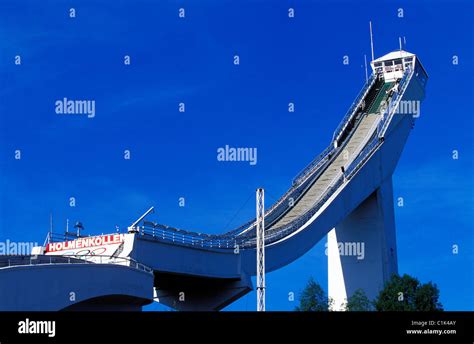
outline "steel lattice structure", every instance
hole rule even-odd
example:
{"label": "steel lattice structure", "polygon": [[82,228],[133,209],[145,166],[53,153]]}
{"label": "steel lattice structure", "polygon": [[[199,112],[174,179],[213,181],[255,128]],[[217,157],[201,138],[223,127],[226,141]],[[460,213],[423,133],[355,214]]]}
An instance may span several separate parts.
{"label": "steel lattice structure", "polygon": [[264,189],[258,188],[256,191],[256,218],[257,240],[257,311],[265,311],[265,232],[264,209]]}

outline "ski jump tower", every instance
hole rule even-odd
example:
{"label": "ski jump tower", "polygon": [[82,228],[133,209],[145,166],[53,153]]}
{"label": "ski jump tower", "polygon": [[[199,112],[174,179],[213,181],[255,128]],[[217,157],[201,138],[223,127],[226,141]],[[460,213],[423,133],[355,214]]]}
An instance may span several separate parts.
{"label": "ski jump tower", "polygon": [[[387,280],[394,274],[398,273],[392,178],[392,173],[410,129],[414,125],[414,120],[420,116],[420,104],[424,97],[424,91],[427,79],[427,75],[419,60],[413,54],[400,50],[388,54],[371,62],[372,71],[379,79],[383,79],[384,83],[378,96],[379,98],[391,92],[403,93],[403,99],[395,103],[384,103],[388,110],[382,106],[379,113],[385,111],[392,117],[392,121],[398,122],[398,130],[392,123],[392,140],[397,140],[399,145],[392,145],[389,150],[385,152],[386,160],[382,160],[378,168],[388,170],[385,176],[377,188],[328,233],[327,251],[328,255],[328,294],[334,302],[334,310],[343,310],[348,298],[358,289],[362,289],[370,299],[374,299]],[[399,81],[403,79],[404,74],[410,69],[414,71],[412,76],[408,78],[407,85],[400,85]],[[353,258],[356,248],[363,247],[363,257]],[[389,133],[385,132],[381,138],[385,139]],[[372,111],[373,107],[368,110],[370,116]],[[347,255],[348,251],[353,255]]]}
{"label": "ski jump tower", "polygon": [[[420,115],[420,103],[424,98],[428,77],[418,57],[400,49],[371,61],[372,73],[337,128],[328,147],[295,177],[289,190],[260,216],[227,233],[211,235],[178,229],[146,220],[142,217],[130,227],[128,233],[82,238],[60,238],[50,235],[44,245],[34,249],[34,256],[19,259],[6,256],[0,258],[0,310],[119,309],[138,309],[154,300],[178,310],[220,310],[254,288],[250,277],[258,275],[256,263],[259,249],[264,247],[265,257],[258,266],[268,273],[295,261],[327,236],[328,240],[328,294],[334,299],[336,310],[360,287],[370,299],[375,298],[386,280],[398,270],[393,201],[392,176],[414,122]],[[66,293],[71,290],[73,284],[77,297],[72,301]],[[257,284],[264,297],[265,285],[263,280]],[[362,255],[354,255],[354,247],[363,248]],[[35,289],[26,287],[35,281]],[[94,274],[94,284],[88,278]]]}

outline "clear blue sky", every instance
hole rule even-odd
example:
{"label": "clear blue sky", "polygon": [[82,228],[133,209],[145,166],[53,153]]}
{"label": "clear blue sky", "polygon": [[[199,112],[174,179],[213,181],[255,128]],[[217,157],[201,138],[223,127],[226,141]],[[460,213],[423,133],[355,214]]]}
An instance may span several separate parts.
{"label": "clear blue sky", "polygon": [[[376,57],[398,48],[398,36],[406,36],[406,50],[418,54],[430,77],[425,104],[393,177],[395,198],[404,197],[404,207],[395,208],[399,262],[399,271],[439,285],[443,305],[449,310],[473,310],[473,65],[473,5],[467,1],[348,2],[270,1],[46,1],[2,0],[0,10],[0,240],[43,241],[49,226],[49,214],[53,211],[56,231],[64,231],[66,219],[83,221],[87,234],[113,232],[116,224],[124,228],[151,205],[158,208],[153,220],[181,228],[217,233],[234,228],[254,216],[254,189],[260,185],[266,189],[267,205],[286,191],[295,175],[330,143],[332,133],[364,83],[364,53],[370,58],[368,22],[373,20]],[[292,310],[297,303],[288,301],[288,292],[298,293],[311,275],[326,289],[328,268],[322,241],[301,259],[267,276],[267,309]],[[62,98],[96,100],[96,117],[56,115],[54,102]],[[258,164],[217,162],[216,149],[225,145],[258,148]],[[255,310],[255,293],[250,293],[227,309]],[[287,18],[288,7],[295,7],[295,19]],[[186,19],[178,18],[178,7],[185,7]],[[287,103],[295,102],[296,113],[287,112]],[[131,56],[131,66],[123,65],[124,54]],[[180,101],[186,104],[186,113],[177,112]],[[123,151],[131,150],[131,160],[123,160]],[[76,8],[76,18],[68,18],[70,7]],[[240,66],[233,65],[233,55],[240,55]],[[452,244],[459,244],[459,254],[452,255]],[[21,150],[21,160],[14,160],[14,150]],[[459,150],[459,160],[452,160],[452,150]],[[76,207],[69,207],[69,197],[76,197]],[[404,18],[397,17],[397,8],[404,8]],[[453,54],[459,57],[459,65],[452,65]],[[179,207],[178,198],[185,197],[185,207]],[[344,54],[349,56],[349,65],[342,64]],[[14,65],[16,55],[21,56],[21,65]]]}

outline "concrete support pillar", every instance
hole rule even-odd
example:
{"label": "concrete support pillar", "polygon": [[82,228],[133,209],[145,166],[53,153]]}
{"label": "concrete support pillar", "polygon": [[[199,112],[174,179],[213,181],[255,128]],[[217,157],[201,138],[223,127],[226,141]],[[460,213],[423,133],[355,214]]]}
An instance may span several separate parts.
{"label": "concrete support pillar", "polygon": [[392,181],[389,179],[382,184],[380,188],[359,205],[356,209],[328,234],[328,244],[327,248],[328,262],[328,294],[334,301],[333,310],[343,310],[343,305],[352,294],[358,289],[362,289],[371,301],[375,298],[391,275],[398,272],[394,215]]}

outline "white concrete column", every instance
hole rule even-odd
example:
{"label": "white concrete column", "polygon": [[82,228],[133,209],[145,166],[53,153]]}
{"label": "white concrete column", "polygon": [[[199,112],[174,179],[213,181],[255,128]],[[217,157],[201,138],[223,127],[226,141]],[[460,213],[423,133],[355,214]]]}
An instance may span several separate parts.
{"label": "white concrete column", "polygon": [[328,262],[328,294],[334,301],[334,310],[342,310],[342,306],[351,295],[358,289],[363,289],[369,299],[373,300],[393,273],[397,273],[398,268],[397,261],[392,182],[388,180],[382,184],[380,188],[363,202],[345,219],[328,234],[328,244],[327,248]]}

